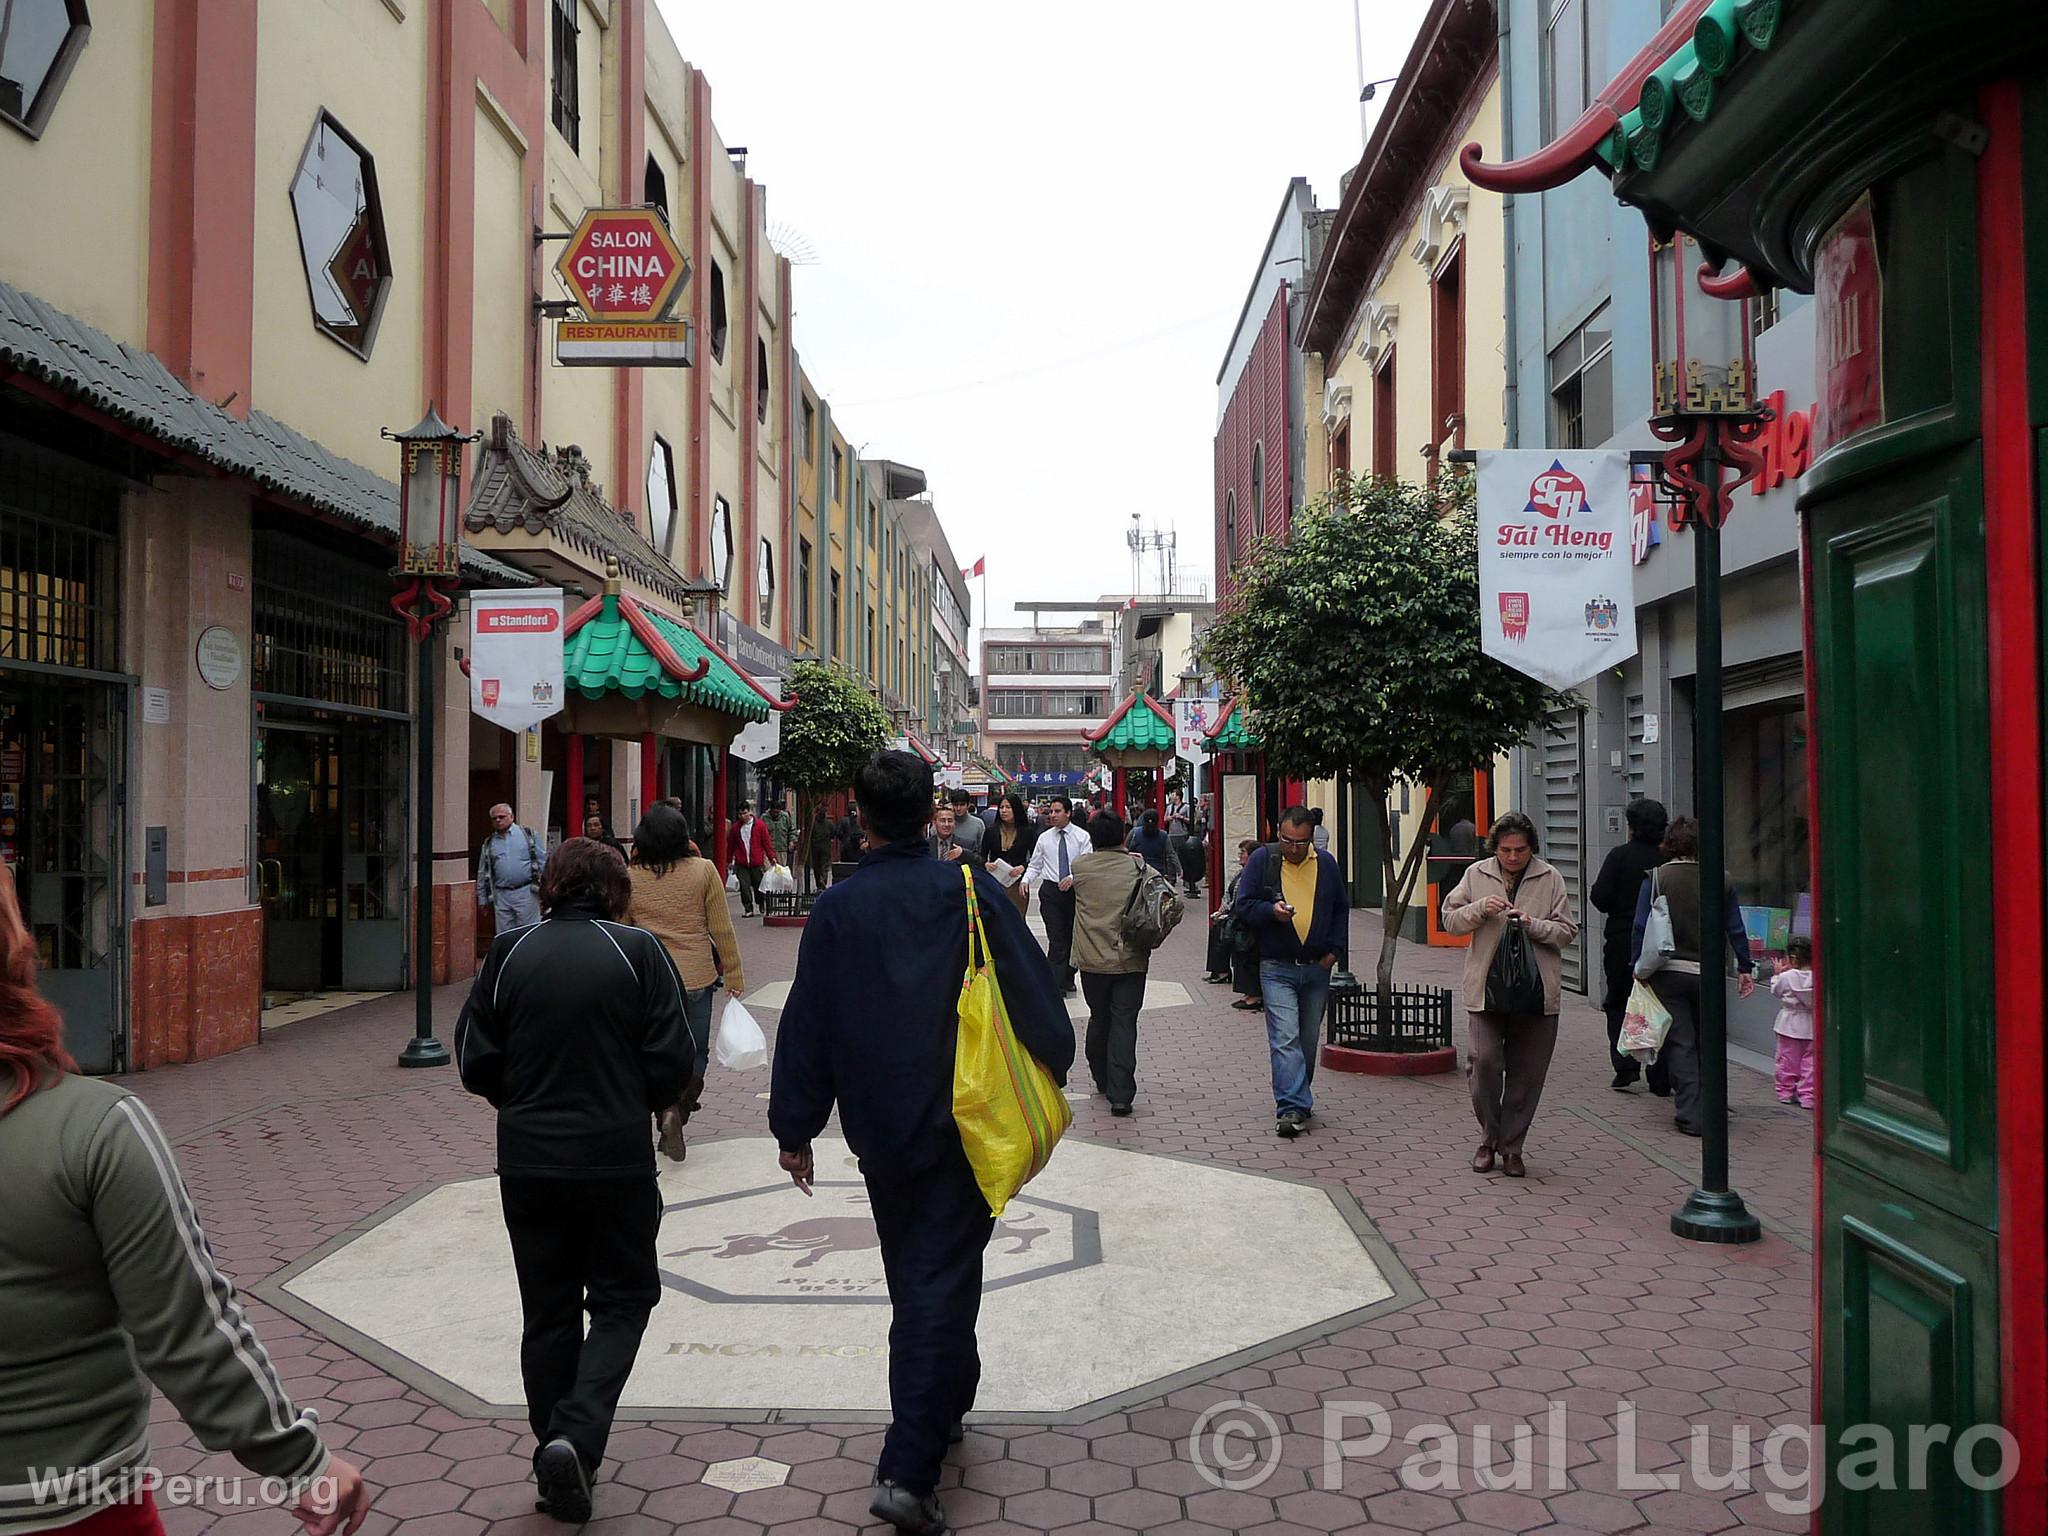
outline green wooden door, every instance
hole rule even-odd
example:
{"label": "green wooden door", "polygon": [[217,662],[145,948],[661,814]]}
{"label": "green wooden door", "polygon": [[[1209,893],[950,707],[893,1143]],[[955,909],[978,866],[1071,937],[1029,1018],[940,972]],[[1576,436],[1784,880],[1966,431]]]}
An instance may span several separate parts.
{"label": "green wooden door", "polygon": [[[1821,1404],[1829,1467],[1820,1527],[1827,1533],[1996,1531],[1999,1494],[1974,1487],[1957,1469],[1953,1438],[1999,1417],[1999,1323],[1991,924],[1988,654],[1978,375],[1974,165],[1968,154],[1942,145],[1875,183],[1867,208],[1881,287],[1876,297],[1883,419],[1831,448],[1811,474],[1801,508],[1808,521],[1818,756],[1819,961],[1822,991],[1820,1325]],[[1916,1471],[1913,1426],[1947,1426],[1947,1440],[1923,1441]],[[1841,319],[1823,289],[1819,322],[1824,339]],[[1972,1466],[1996,1466],[1996,1447],[1978,1444]]]}

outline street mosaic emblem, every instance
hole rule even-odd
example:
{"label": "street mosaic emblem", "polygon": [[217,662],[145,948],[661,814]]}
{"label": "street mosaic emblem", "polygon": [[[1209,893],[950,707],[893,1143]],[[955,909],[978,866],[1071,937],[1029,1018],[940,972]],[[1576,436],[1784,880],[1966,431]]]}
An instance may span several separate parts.
{"label": "street mosaic emblem", "polygon": [[[987,1250],[979,1342],[985,1370],[976,1414],[1027,1422],[1056,1421],[1215,1371],[1237,1354],[1266,1353],[1421,1295],[1347,1195],[1320,1185],[1067,1139],[1045,1172],[1010,1204]],[[885,1416],[891,1311],[876,1229],[857,1170],[843,1142],[816,1144],[820,1180],[807,1198],[778,1173],[773,1140],[753,1137],[695,1143],[685,1164],[661,1166],[663,1213],[656,1252],[662,1290],[621,1405],[625,1417]],[[459,1411],[494,1418],[521,1413],[518,1296],[494,1178],[429,1185],[256,1287],[256,1294]],[[1274,1255],[1286,1255],[1286,1285],[1272,1284]]]}

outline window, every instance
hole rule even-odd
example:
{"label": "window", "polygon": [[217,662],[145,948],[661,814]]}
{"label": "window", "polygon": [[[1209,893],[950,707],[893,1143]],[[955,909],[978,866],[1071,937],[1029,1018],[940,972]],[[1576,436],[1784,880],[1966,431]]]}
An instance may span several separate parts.
{"label": "window", "polygon": [[871,499],[867,504],[867,512],[864,533],[866,542],[871,546],[875,544],[879,520],[879,506]]}
{"label": "window", "polygon": [[771,542],[765,538],[760,541],[757,574],[757,586],[759,625],[764,631],[772,628],[775,591],[774,551]]}
{"label": "window", "polygon": [[806,399],[802,402],[799,445],[801,462],[807,465],[811,462],[815,428],[815,410],[810,400]]}
{"label": "window", "polygon": [[1250,494],[1248,509],[1250,526],[1249,538],[1258,539],[1264,533],[1264,476],[1263,443],[1255,445],[1251,459],[1250,482]]}
{"label": "window", "polygon": [[1106,709],[1106,697],[1103,693],[1084,690],[999,689],[990,691],[986,697],[990,718],[1029,718],[1090,719],[1102,716]]}
{"label": "window", "polygon": [[1348,417],[1331,435],[1329,454],[1332,479],[1348,475],[1351,467],[1350,442],[1350,422]]}
{"label": "window", "polygon": [[799,554],[798,631],[801,638],[809,639],[812,631],[812,603],[813,557],[812,547],[808,539],[799,539]]}
{"label": "window", "polygon": [[651,545],[665,557],[669,557],[676,505],[672,453],[670,445],[657,434],[653,442],[646,482],[649,538]]}
{"label": "window", "polygon": [[830,654],[836,659],[841,655],[844,635],[841,573],[832,570],[829,580]]}
{"label": "window", "polygon": [[579,147],[580,97],[577,8],[583,0],[551,0],[551,33],[553,57],[553,72],[551,84],[551,121],[573,149]]}
{"label": "window", "polygon": [[1604,301],[1591,317],[1550,355],[1553,446],[1568,448],[1598,447],[1613,435],[1613,400],[1611,370],[1611,333],[1608,306]]}
{"label": "window", "polygon": [[665,174],[654,156],[650,154],[647,159],[643,182],[643,201],[660,212],[665,222],[672,222]]}
{"label": "window", "polygon": [[325,111],[318,114],[292,183],[291,196],[316,327],[361,357],[368,358],[391,277],[373,157]]}
{"label": "window", "polygon": [[723,595],[730,596],[730,580],[733,550],[733,541],[730,503],[722,496],[714,497],[709,546],[711,580]]}
{"label": "window", "polygon": [[876,610],[871,604],[866,607],[866,625],[865,629],[862,667],[863,675],[871,679],[874,675],[875,661],[878,648],[878,634]]}
{"label": "window", "polygon": [[0,116],[35,138],[41,134],[77,58],[89,37],[90,25],[84,0],[8,0],[0,12]]}
{"label": "window", "polygon": [[[1462,444],[1464,421],[1464,308],[1462,290],[1462,251],[1454,252],[1442,265],[1432,284],[1432,362],[1431,381],[1432,399],[1431,444],[1441,449],[1454,449]],[[1433,482],[1443,462],[1441,451],[1430,456],[1428,475]]]}
{"label": "window", "polygon": [[1606,0],[1548,0],[1550,11],[1543,38],[1543,137],[1547,143],[1578,120],[1591,104],[1593,96],[1608,82],[1605,61]]}
{"label": "window", "polygon": [[756,414],[758,422],[765,424],[768,419],[770,399],[769,356],[765,340],[757,337],[756,376]]}
{"label": "window", "polygon": [[1393,478],[1396,474],[1396,353],[1390,346],[1374,372],[1372,383],[1372,474],[1377,478]]}
{"label": "window", "polygon": [[714,260],[711,264],[710,305],[709,327],[711,352],[715,361],[724,362],[728,332],[726,289],[724,273],[720,265]]}
{"label": "window", "polygon": [[1781,317],[1782,290],[1772,287],[1751,302],[1750,309],[1752,337],[1760,336],[1776,324]]}
{"label": "window", "polygon": [[843,488],[844,471],[842,450],[836,444],[831,451],[831,498],[835,503],[844,501]]}
{"label": "window", "polygon": [[1236,498],[1234,489],[1226,492],[1225,515],[1225,570],[1235,569],[1238,551]]}

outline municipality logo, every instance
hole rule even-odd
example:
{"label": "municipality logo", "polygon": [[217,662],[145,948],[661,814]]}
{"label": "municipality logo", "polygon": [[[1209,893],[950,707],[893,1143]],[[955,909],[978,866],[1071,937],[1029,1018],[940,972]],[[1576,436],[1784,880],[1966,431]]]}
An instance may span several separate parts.
{"label": "municipality logo", "polygon": [[1602,639],[1612,639],[1618,637],[1619,606],[1613,599],[1601,596],[1587,602],[1584,609],[1586,632],[1589,636]]}

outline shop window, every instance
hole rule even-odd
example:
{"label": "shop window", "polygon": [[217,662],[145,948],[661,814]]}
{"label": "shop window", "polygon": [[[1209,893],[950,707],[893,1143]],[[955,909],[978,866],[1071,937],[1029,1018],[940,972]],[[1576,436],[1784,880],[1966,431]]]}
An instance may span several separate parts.
{"label": "shop window", "polygon": [[317,116],[292,184],[291,195],[314,318],[318,328],[365,360],[370,354],[383,304],[392,278],[373,157],[330,115],[323,111]]}
{"label": "shop window", "polygon": [[1389,346],[1374,372],[1372,384],[1372,474],[1378,478],[1393,478],[1396,474],[1396,372],[1396,353]]}
{"label": "shop window", "polygon": [[756,374],[756,414],[758,422],[765,424],[768,419],[770,399],[769,357],[765,339],[757,339]]}
{"label": "shop window", "polygon": [[812,604],[813,556],[812,546],[808,540],[799,538],[799,563],[798,626],[799,636],[806,640],[810,638],[812,630]]}
{"label": "shop window", "polygon": [[758,626],[765,631],[772,627],[775,590],[774,554],[772,544],[765,538],[760,541],[757,571]]}
{"label": "shop window", "polygon": [[724,362],[728,333],[728,322],[725,277],[721,266],[713,259],[711,266],[709,331],[711,352],[715,361]]}
{"label": "shop window", "polygon": [[722,496],[715,496],[709,538],[710,578],[721,594],[729,596],[733,548],[733,540],[730,503]]}
{"label": "shop window", "polygon": [[1783,953],[1785,938],[1795,929],[1810,934],[1810,914],[1800,912],[1809,892],[1809,832],[1806,759],[1807,733],[1802,700],[1793,697],[1726,713],[1724,720],[1727,873],[1751,927],[1753,948],[1759,944],[1768,953]]}
{"label": "shop window", "polygon": [[8,0],[0,6],[0,117],[34,137],[40,136],[70,73],[89,36],[90,26],[85,0]]}
{"label": "shop window", "polygon": [[1549,356],[1553,446],[1565,448],[1598,447],[1613,435],[1613,399],[1611,361],[1611,323],[1605,301],[1588,320]]}
{"label": "shop window", "polygon": [[665,222],[673,223],[668,200],[668,190],[665,174],[654,156],[650,154],[647,159],[643,182],[643,201],[660,212]]}
{"label": "shop window", "polygon": [[573,149],[578,149],[580,125],[579,32],[577,9],[583,0],[551,0],[551,35],[553,62],[551,81],[551,121]]}
{"label": "shop window", "polygon": [[667,559],[669,554],[677,503],[675,489],[672,451],[668,443],[658,435],[653,440],[646,485],[650,544]]}

